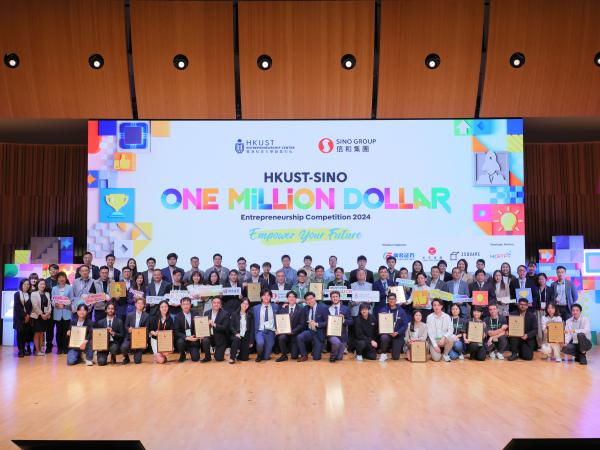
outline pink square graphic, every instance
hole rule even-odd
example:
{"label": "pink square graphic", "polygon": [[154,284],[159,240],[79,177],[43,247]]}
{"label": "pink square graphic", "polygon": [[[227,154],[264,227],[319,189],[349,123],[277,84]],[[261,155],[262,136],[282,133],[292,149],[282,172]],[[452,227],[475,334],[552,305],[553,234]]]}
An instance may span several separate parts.
{"label": "pink square graphic", "polygon": [[487,204],[473,204],[473,222],[491,222],[493,218],[492,207],[495,205]]}

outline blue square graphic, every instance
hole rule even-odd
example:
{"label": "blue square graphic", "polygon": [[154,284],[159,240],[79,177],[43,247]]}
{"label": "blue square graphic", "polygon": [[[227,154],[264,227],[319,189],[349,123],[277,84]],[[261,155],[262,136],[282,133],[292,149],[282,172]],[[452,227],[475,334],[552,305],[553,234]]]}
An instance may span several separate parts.
{"label": "blue square graphic", "polygon": [[126,150],[134,150],[145,149],[148,147],[149,129],[147,122],[124,122],[119,124],[119,131],[118,135],[119,141],[119,148]]}
{"label": "blue square graphic", "polygon": [[113,120],[114,121],[104,120],[100,120],[98,124],[98,135],[101,136],[116,136],[117,132],[117,122]]}
{"label": "blue square graphic", "polygon": [[99,202],[99,222],[110,223],[133,223],[135,220],[135,189],[131,188],[101,188]]}
{"label": "blue square graphic", "polygon": [[523,133],[523,120],[521,119],[507,119],[507,134],[510,135],[522,135]]}

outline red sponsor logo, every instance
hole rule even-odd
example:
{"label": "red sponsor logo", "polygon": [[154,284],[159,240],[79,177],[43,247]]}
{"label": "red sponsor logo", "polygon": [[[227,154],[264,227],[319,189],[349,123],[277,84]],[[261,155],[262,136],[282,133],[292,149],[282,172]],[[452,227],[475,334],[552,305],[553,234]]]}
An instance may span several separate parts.
{"label": "red sponsor logo", "polygon": [[429,255],[435,255],[437,251],[438,250],[434,247],[429,247],[428,250]]}
{"label": "red sponsor logo", "polygon": [[323,138],[319,141],[318,146],[318,147],[321,153],[327,154],[333,151],[334,147],[334,143],[332,139],[328,138]]}

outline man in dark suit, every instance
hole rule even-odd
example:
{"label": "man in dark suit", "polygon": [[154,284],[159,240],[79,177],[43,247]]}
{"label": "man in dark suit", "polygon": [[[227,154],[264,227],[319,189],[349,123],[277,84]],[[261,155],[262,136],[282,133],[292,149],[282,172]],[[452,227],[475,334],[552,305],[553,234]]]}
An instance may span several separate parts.
{"label": "man in dark suit", "polygon": [[[136,298],[135,311],[127,315],[125,326],[126,332],[126,337],[121,347],[121,351],[124,356],[123,364],[128,364],[130,361],[129,356],[129,352],[131,348],[131,333],[133,328],[139,328],[146,327],[146,335],[148,335],[147,330],[149,322],[149,315],[144,311],[145,301],[143,298]],[[134,360],[135,364],[140,364],[142,361],[142,356],[144,349],[134,349]]]}
{"label": "man in dark suit", "polygon": [[181,310],[175,317],[173,325],[176,348],[180,355],[179,362],[184,362],[186,359],[186,351],[190,354],[191,360],[196,363],[200,358],[200,343],[195,334],[194,317],[196,317],[197,313],[191,311],[191,299],[186,297],[181,300]]}
{"label": "man in dark suit", "polygon": [[253,306],[253,310],[255,337],[255,343],[257,355],[256,362],[270,359],[272,350],[275,342],[275,334],[276,326],[275,315],[279,313],[279,305],[271,303],[272,295],[271,291],[267,289],[261,292],[261,303],[257,305]]}
{"label": "man in dark suit", "polygon": [[388,303],[378,313],[391,313],[393,316],[393,323],[394,325],[392,334],[380,334],[381,346],[381,350],[380,361],[385,361],[387,358],[387,352],[390,345],[391,347],[392,360],[398,360],[404,346],[404,338],[406,330],[410,322],[410,318],[405,312],[403,308],[397,306],[397,299],[396,294],[390,292],[387,296]]}
{"label": "man in dark suit", "polygon": [[[469,289],[467,283],[461,279],[461,270],[457,267],[452,268],[452,279],[446,283],[443,290],[454,295],[469,295]],[[465,317],[467,316],[467,308],[464,303],[460,303],[459,306],[462,316]],[[444,301],[444,308],[448,314],[450,313],[450,309],[452,305],[452,302]]]}
{"label": "man in dark suit", "polygon": [[[350,309],[341,303],[340,292],[331,289],[330,294],[331,304],[329,307],[329,315],[342,316],[343,318],[342,331],[341,336],[329,336],[328,340],[331,346],[330,360],[331,364],[343,359],[344,352],[348,343],[349,336],[348,335],[348,329],[353,323],[353,318]],[[384,268],[387,275],[387,268]]]}
{"label": "man in dark suit", "polygon": [[316,303],[315,294],[309,291],[305,294],[304,298],[307,305],[305,308],[305,322],[307,325],[307,329],[301,332],[297,338],[299,350],[301,355],[297,362],[303,362],[308,360],[306,345],[307,341],[312,343],[312,350],[313,360],[320,360],[322,348],[325,343],[327,322],[329,313],[328,307],[321,303]]}
{"label": "man in dark suit", "polygon": [[170,283],[173,283],[173,272],[179,269],[183,275],[186,272],[182,269],[177,267],[176,265],[178,258],[177,253],[169,253],[167,256],[168,266],[162,269],[162,275],[164,279]]}
{"label": "man in dark suit", "polygon": [[242,298],[243,298],[242,292],[243,284],[239,279],[239,272],[235,269],[230,270],[228,275],[228,279],[222,282],[223,288],[240,288],[240,294],[236,295],[224,295],[222,298],[223,309],[230,314],[234,312],[239,311]]}
{"label": "man in dark suit", "polygon": [[270,272],[272,266],[270,262],[266,262],[262,264],[262,269],[263,271],[260,276],[261,279],[266,281],[266,282],[269,287],[276,282],[276,280],[275,276],[271,273]]}
{"label": "man in dark suit", "polygon": [[[495,287],[493,284],[486,280],[486,272],[482,269],[478,269],[475,273],[475,278],[469,287],[469,294],[470,298],[473,298],[473,291],[484,291],[488,292],[488,305],[493,304],[497,304],[495,292]],[[482,317],[484,318],[489,316],[487,305],[481,308],[482,312]]]}
{"label": "man in dark suit", "polygon": [[250,283],[260,283],[260,291],[269,290],[269,286],[268,282],[264,278],[260,278],[260,266],[254,262],[250,267],[249,273],[248,273],[243,281],[243,287],[244,289],[243,294],[246,298],[248,296],[247,291],[247,285]]}
{"label": "man in dark suit", "polygon": [[288,361],[288,350],[291,350],[291,359],[297,359],[298,355],[298,347],[297,338],[298,334],[304,330],[306,326],[304,309],[302,305],[297,304],[297,296],[295,292],[290,290],[286,295],[287,303],[280,309],[279,314],[289,314],[290,316],[291,334],[279,334],[277,337],[282,356],[276,359],[276,362]]}
{"label": "man in dark suit", "polygon": [[[91,252],[85,252],[82,257],[83,261],[83,265],[87,266],[90,270],[90,275],[92,279],[98,279],[100,274],[99,267],[92,264],[93,256]],[[80,279],[80,270],[81,266],[77,268],[75,277]]]}
{"label": "man in dark suit", "polygon": [[115,304],[112,302],[106,306],[106,317],[95,323],[95,328],[107,328],[109,342],[108,345],[108,351],[97,351],[97,362],[99,366],[105,366],[108,361],[108,355],[110,352],[111,360],[111,364],[116,364],[116,356],[120,351],[125,335],[125,328],[123,322],[115,314]]}
{"label": "man in dark suit", "polygon": [[212,336],[203,338],[201,344],[205,357],[200,362],[208,362],[211,360],[210,349],[211,346],[215,348],[214,357],[216,361],[224,361],[224,356],[229,336],[230,323],[229,322],[229,314],[221,308],[221,297],[215,297],[212,301],[212,309],[203,314],[209,318],[209,325],[211,330]]}
{"label": "man in dark suit", "polygon": [[[527,277],[527,268],[523,265],[519,265],[517,269],[517,278],[511,281],[509,287],[510,291],[510,295],[512,299],[517,299],[516,291],[519,289],[530,288],[532,292],[532,299],[538,296],[536,283],[531,279]],[[511,313],[517,311],[517,307],[514,303],[509,306],[509,310]],[[533,303],[529,306],[533,309]]]}
{"label": "man in dark suit", "polygon": [[270,284],[269,289],[272,290],[290,290],[292,289],[292,285],[287,280],[286,282],[285,273],[283,270],[277,270],[275,278],[275,282]]}
{"label": "man in dark suit", "polygon": [[535,314],[529,310],[529,304],[527,299],[521,298],[518,302],[518,312],[510,314],[523,316],[525,325],[524,329],[525,335],[518,337],[509,337],[509,343],[511,352],[511,356],[507,360],[513,361],[519,358],[526,360],[532,360],[534,355],[534,351],[536,347],[537,321]]}
{"label": "man in dark suit", "polygon": [[365,255],[360,255],[357,259],[357,263],[358,267],[350,272],[349,281],[351,284],[357,281],[357,274],[358,270],[363,269],[366,271],[366,281],[372,284],[374,281],[374,275],[372,271],[366,269],[367,259]]}
{"label": "man in dark suit", "polygon": [[440,279],[446,283],[452,280],[452,278],[453,278],[451,274],[447,272],[447,262],[444,260],[440,260],[437,265],[440,272]]}
{"label": "man in dark suit", "polygon": [[376,315],[381,308],[385,307],[386,303],[387,293],[389,286],[394,286],[397,284],[392,280],[388,279],[389,276],[388,267],[381,265],[378,270],[379,279],[373,282],[373,291],[379,291],[379,302],[375,305],[373,313]]}
{"label": "man in dark suit", "polygon": [[111,254],[106,255],[106,266],[108,267],[109,271],[109,279],[110,279],[117,282],[121,280],[120,279],[121,271],[118,269],[114,267],[115,261],[115,255],[111,253]]}
{"label": "man in dark suit", "polygon": [[[147,289],[146,296],[163,296],[171,291],[171,284],[164,280],[163,281],[162,272],[160,269],[155,269],[153,274],[153,278],[150,284],[147,285]],[[158,305],[148,305],[147,310],[150,316],[155,317],[159,314],[159,309]]]}
{"label": "man in dark suit", "polygon": [[444,288],[446,284],[441,278],[439,269],[437,265],[433,265],[435,266],[432,266],[430,272],[431,276],[426,284],[432,289],[444,290]]}
{"label": "man in dark suit", "polygon": [[149,257],[146,261],[147,266],[147,270],[143,272],[144,283],[147,287],[153,279],[156,262],[155,258],[151,257]]}

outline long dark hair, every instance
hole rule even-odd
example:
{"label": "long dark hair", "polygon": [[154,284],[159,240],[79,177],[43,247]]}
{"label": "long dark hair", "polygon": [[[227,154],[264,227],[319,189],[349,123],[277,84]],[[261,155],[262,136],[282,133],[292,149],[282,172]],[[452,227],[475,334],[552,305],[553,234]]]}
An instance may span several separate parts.
{"label": "long dark hair", "polygon": [[210,271],[206,278],[206,284],[209,285],[213,285],[212,283],[211,282],[211,278],[212,274],[215,274],[217,276],[217,280],[215,284],[214,285],[218,285],[220,284],[220,276],[218,272],[213,270],[214,271]]}
{"label": "long dark hair", "polygon": [[499,270],[495,270],[493,273],[492,279],[494,280],[494,284],[496,283],[495,278],[496,273],[498,273],[501,275],[500,284],[501,289],[504,290],[506,289],[506,285],[504,281],[504,276],[503,276],[501,271]]}
{"label": "long dark hair", "polygon": [[[421,314],[421,319],[422,317],[422,314],[420,310],[418,309],[417,309],[413,311],[412,317],[410,325],[410,331],[413,332],[415,331],[414,324],[415,326],[415,316],[417,313]],[[423,323],[422,318],[421,321],[421,323]]]}
{"label": "long dark hair", "polygon": [[[134,278],[133,287],[135,290],[139,290],[143,292],[145,291],[145,280],[143,274],[144,273],[139,272],[135,274]],[[138,278],[141,277],[142,281],[141,286],[138,282]]]}
{"label": "long dark hair", "polygon": [[[418,260],[415,260],[412,264],[412,266],[411,271],[412,269],[411,278],[412,280],[416,281],[416,279],[419,273],[424,273],[424,267],[422,261]],[[416,264],[419,263],[421,267],[421,270],[419,271],[415,271],[415,264]]]}

